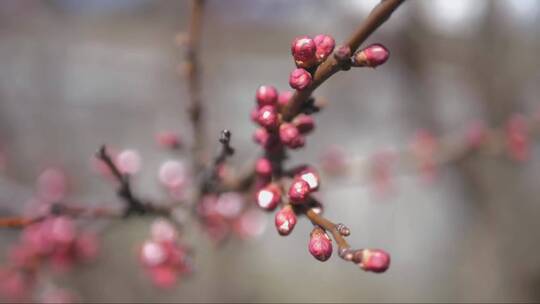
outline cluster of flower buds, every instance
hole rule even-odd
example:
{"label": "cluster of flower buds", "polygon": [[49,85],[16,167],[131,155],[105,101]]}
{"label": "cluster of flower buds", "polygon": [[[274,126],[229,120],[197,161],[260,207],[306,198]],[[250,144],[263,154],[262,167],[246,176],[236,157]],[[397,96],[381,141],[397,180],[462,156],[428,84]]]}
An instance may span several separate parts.
{"label": "cluster of flower buds", "polygon": [[55,217],[49,217],[25,227],[17,244],[10,248],[8,256],[8,267],[3,268],[0,272],[0,296],[9,299],[24,299],[30,295],[36,281],[37,271],[46,264],[54,270],[63,272],[71,269],[76,263],[89,261],[95,258],[99,249],[96,236],[92,232],[79,231],[71,218],[64,216]]}
{"label": "cluster of flower buds", "polygon": [[292,55],[297,68],[292,71],[289,78],[289,83],[291,87],[297,90],[303,90],[310,86],[313,80],[311,72],[313,68],[325,61],[333,51],[335,46],[335,40],[329,35],[320,34],[312,38],[308,36],[296,37],[292,43],[291,50]]}
{"label": "cluster of flower buds", "polygon": [[[287,91],[278,94],[277,89],[269,85],[263,85],[258,88],[256,94],[257,105],[251,114],[251,119],[261,127],[256,130],[253,136],[254,140],[263,147],[268,150],[276,150],[285,147],[292,149],[296,149],[305,146],[305,139],[304,135],[310,132],[314,129],[314,121],[311,116],[304,114],[300,114],[291,122],[287,122],[283,121],[280,111],[286,106],[292,97],[292,93]],[[270,169],[270,165],[265,167]]]}
{"label": "cluster of flower buds", "polygon": [[157,287],[164,288],[170,288],[174,286],[180,277],[192,273],[193,267],[188,248],[179,242],[179,237],[176,229],[170,222],[164,219],[156,219],[151,226],[151,237],[143,243],[140,249],[140,261],[149,274],[153,282]]}
{"label": "cluster of flower buds", "polygon": [[23,230],[21,240],[19,244],[12,248],[10,257],[13,263],[22,268],[31,269],[44,262],[49,262],[54,269],[62,271],[69,270],[77,262],[85,262],[93,259],[97,254],[98,248],[97,237],[92,232],[79,231],[76,226],[74,220],[66,216],[54,216],[28,226]]}
{"label": "cluster of flower buds", "polygon": [[258,236],[264,232],[265,224],[264,218],[262,219],[259,211],[246,205],[246,201],[242,195],[236,192],[226,192],[218,194],[206,194],[201,198],[200,202],[197,206],[197,214],[204,229],[211,239],[217,244],[221,243],[232,235],[235,235],[241,238],[250,238]]}

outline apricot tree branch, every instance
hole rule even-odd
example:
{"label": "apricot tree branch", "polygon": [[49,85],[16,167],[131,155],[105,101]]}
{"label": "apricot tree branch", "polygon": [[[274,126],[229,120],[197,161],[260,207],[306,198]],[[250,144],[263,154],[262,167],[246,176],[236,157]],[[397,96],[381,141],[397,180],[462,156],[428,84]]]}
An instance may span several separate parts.
{"label": "apricot tree branch", "polygon": [[[314,90],[330,77],[341,69],[341,63],[333,56],[329,56],[317,69],[313,76],[313,80],[310,86],[303,90],[296,90],[290,102],[283,110],[283,119],[290,122],[301,110],[302,106],[311,96]],[[345,42],[344,46],[349,47],[353,54],[365,40],[380,26],[385,22],[404,0],[382,0],[371,12],[349,39]]]}

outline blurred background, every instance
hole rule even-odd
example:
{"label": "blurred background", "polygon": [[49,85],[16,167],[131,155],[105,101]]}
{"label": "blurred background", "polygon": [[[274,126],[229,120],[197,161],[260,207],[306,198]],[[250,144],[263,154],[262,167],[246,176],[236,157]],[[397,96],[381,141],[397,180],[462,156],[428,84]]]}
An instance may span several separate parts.
{"label": "blurred background", "polygon": [[[426,185],[415,174],[397,178],[395,194],[383,200],[375,196],[362,183],[343,179],[325,179],[320,198],[325,204],[328,217],[347,224],[352,230],[350,241],[354,247],[380,247],[392,253],[392,267],[384,275],[365,273],[335,257],[326,263],[316,262],[306,250],[310,225],[303,218],[292,235],[283,239],[273,229],[273,216],[268,216],[267,231],[255,240],[230,242],[216,249],[195,226],[186,228],[184,237],[194,248],[196,273],[171,291],[155,290],[139,268],[135,249],[148,234],[148,220],[137,218],[105,225],[101,254],[95,263],[54,279],[58,285],[74,290],[84,302],[122,301],[127,302],[242,302],[503,301],[540,301],[540,186],[540,153],[535,142],[530,160],[522,165],[501,157],[472,156],[442,168],[436,182]],[[90,169],[90,160],[101,143],[138,150],[143,157],[143,169],[135,181],[136,192],[149,197],[164,197],[155,181],[158,165],[170,155],[156,148],[153,134],[164,129],[178,130],[190,143],[190,126],[185,110],[188,98],[186,80],[179,71],[183,55],[173,38],[187,27],[190,5],[188,1],[148,0],[4,0],[0,2],[0,146],[4,162],[0,177],[0,214],[19,214],[31,197],[36,177],[47,166],[63,167],[70,179],[71,199],[87,203],[119,205],[113,189]],[[315,93],[328,99],[330,104],[317,116],[317,131],[307,139],[307,148],[292,153],[291,163],[316,162],[327,147],[337,145],[356,155],[367,155],[381,149],[405,147],[417,128],[426,128],[439,135],[463,131],[466,124],[480,118],[492,126],[501,126],[512,113],[532,114],[540,104],[540,2],[532,0],[433,0],[406,2],[367,42],[383,42],[391,51],[390,61],[376,70],[356,69],[335,75]],[[207,143],[217,150],[217,135],[222,128],[231,128],[236,152],[231,162],[240,165],[257,155],[258,149],[250,139],[255,128],[249,120],[256,87],[269,83],[286,90],[291,67],[290,42],[297,35],[333,34],[337,42],[344,41],[378,1],[367,0],[227,1],[208,0],[205,12],[202,40],[203,95],[206,108]],[[0,233],[1,256],[19,233],[3,229]]]}

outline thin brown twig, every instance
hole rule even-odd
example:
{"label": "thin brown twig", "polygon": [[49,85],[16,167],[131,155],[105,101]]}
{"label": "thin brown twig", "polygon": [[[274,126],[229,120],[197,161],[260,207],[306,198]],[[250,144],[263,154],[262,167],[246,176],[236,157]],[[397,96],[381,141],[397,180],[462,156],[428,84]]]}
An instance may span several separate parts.
{"label": "thin brown twig", "polygon": [[201,94],[201,81],[199,57],[202,22],[205,0],[192,0],[192,7],[186,47],[185,57],[188,81],[189,97],[190,97],[188,110],[193,130],[193,139],[192,156],[194,159],[194,167],[195,173],[199,173],[205,168],[207,160],[206,149],[204,140],[205,136],[205,128],[203,120],[204,111]]}

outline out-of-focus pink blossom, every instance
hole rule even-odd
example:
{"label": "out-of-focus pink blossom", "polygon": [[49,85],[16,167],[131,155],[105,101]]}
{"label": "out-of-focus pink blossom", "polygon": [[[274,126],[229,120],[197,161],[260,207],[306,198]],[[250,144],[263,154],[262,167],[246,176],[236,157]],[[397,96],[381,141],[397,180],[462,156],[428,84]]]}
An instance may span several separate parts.
{"label": "out-of-focus pink blossom", "polygon": [[0,297],[13,301],[25,301],[29,295],[29,292],[32,288],[34,284],[34,280],[32,276],[29,275],[17,270],[7,269],[0,269]]}
{"label": "out-of-focus pink blossom", "polygon": [[381,151],[376,153],[371,157],[370,166],[370,180],[374,187],[375,191],[377,195],[383,195],[388,194],[392,190],[393,186],[392,179],[393,176],[392,169],[394,161],[395,161],[396,155],[390,151]]}
{"label": "out-of-focus pink blossom", "polygon": [[141,166],[141,157],[138,151],[131,149],[121,151],[116,158],[116,164],[120,172],[124,174],[136,174],[140,170]]}
{"label": "out-of-focus pink blossom", "polygon": [[169,241],[173,241],[178,238],[178,234],[177,230],[170,221],[162,218],[154,220],[151,226],[151,238],[156,241],[160,242]]}
{"label": "out-of-focus pink blossom", "polygon": [[481,147],[485,143],[488,138],[488,131],[486,125],[483,121],[476,121],[469,125],[466,134],[466,139],[467,143],[470,148],[477,149]]}
{"label": "out-of-focus pink blossom", "polygon": [[50,202],[57,202],[63,199],[67,193],[68,187],[67,182],[67,178],[64,172],[57,168],[50,167],[44,170],[39,176],[37,180],[37,193],[40,198],[45,201]]}
{"label": "out-of-focus pink blossom", "polygon": [[185,164],[179,161],[175,160],[168,160],[162,164],[159,170],[159,181],[164,185],[169,188],[181,187],[187,183],[188,179],[188,172]]}
{"label": "out-of-focus pink blossom", "polygon": [[264,213],[256,209],[251,208],[242,214],[239,218],[234,227],[236,232],[240,237],[245,239],[254,238],[259,236],[263,234],[266,228],[267,223],[267,219]]}
{"label": "out-of-focus pink blossom", "polygon": [[344,149],[338,146],[331,146],[323,152],[320,158],[322,167],[325,173],[336,176],[343,175],[347,171],[348,165],[348,160]]}
{"label": "out-of-focus pink blossom", "polygon": [[159,147],[166,149],[177,149],[181,147],[182,145],[182,141],[179,135],[171,131],[162,131],[156,134],[156,141]]}
{"label": "out-of-focus pink blossom", "polygon": [[437,171],[436,154],[439,148],[439,143],[435,136],[429,131],[424,129],[419,129],[416,133],[411,143],[411,151],[417,162],[422,178],[426,181],[431,182],[437,176]]}
{"label": "out-of-focus pink blossom", "polygon": [[522,115],[518,114],[514,114],[509,119],[506,124],[506,143],[507,151],[511,159],[522,162],[528,160],[530,155],[530,144],[529,133],[527,124],[526,120]]}
{"label": "out-of-focus pink blossom", "polygon": [[236,192],[227,192],[220,194],[216,202],[215,208],[216,212],[225,218],[230,219],[237,217],[241,212],[245,202],[243,196]]}

